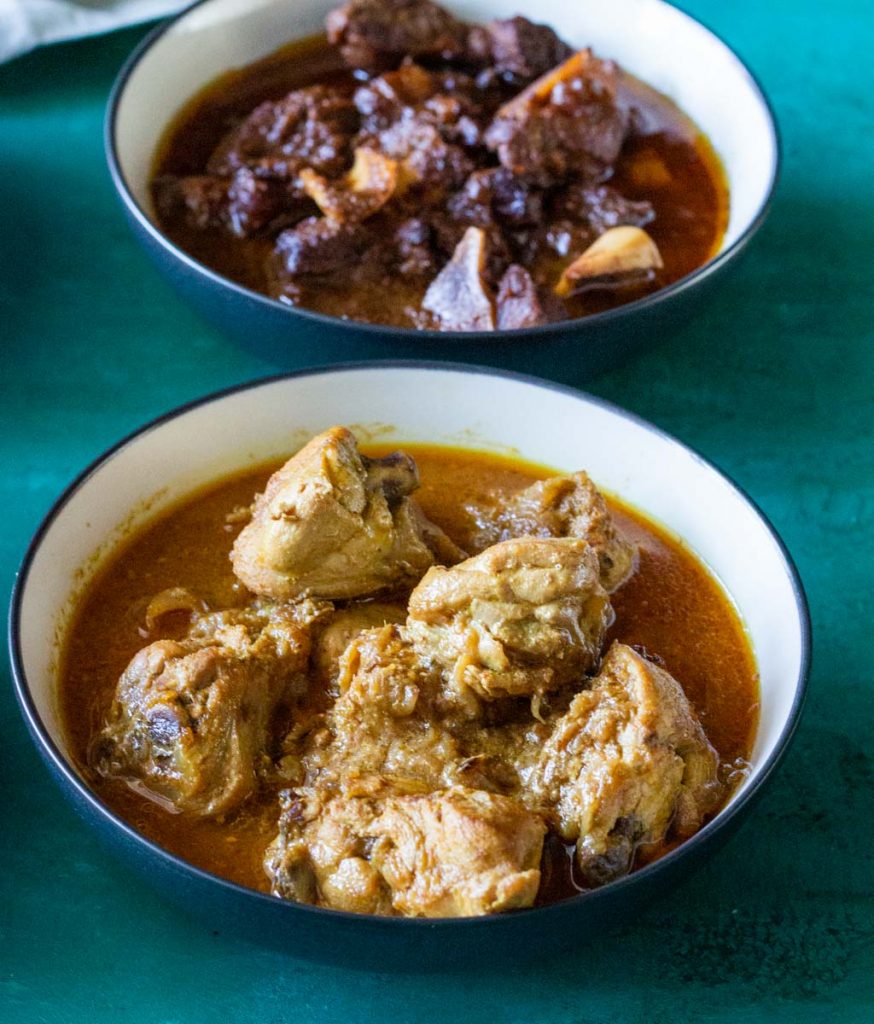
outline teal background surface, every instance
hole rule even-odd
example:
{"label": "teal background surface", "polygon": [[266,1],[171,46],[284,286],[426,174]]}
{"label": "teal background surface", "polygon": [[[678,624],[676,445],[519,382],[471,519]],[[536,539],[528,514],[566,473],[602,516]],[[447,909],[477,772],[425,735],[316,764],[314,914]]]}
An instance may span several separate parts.
{"label": "teal background surface", "polygon": [[[743,262],[698,320],[628,365],[580,385],[654,421],[715,460],[758,501],[786,540],[809,591],[816,651],[809,702],[796,742],[778,775],[740,833],[697,874],[630,924],[551,962],[457,975],[366,974],[310,964],[237,940],[232,921],[213,932],[179,915],[106,853],[71,812],[27,736],[14,701],[5,654],[0,669],[0,1020],[6,1022],[111,1022],[177,1024],[222,1021],[487,1021],[491,1024],[704,1021],[860,1022],[874,1020],[874,773],[872,769],[874,596],[874,276],[874,76],[871,58],[874,16],[866,0],[687,1],[686,7],[725,37],[754,68],[775,106],[783,134],[784,174],[770,218]],[[143,28],[26,55],[0,70],[0,591],[7,595],[26,543],[53,500],[82,467],[122,435],[186,399],[275,371],[200,323],[158,277],[128,232],[104,167],[101,132],[105,101],[114,75]]]}

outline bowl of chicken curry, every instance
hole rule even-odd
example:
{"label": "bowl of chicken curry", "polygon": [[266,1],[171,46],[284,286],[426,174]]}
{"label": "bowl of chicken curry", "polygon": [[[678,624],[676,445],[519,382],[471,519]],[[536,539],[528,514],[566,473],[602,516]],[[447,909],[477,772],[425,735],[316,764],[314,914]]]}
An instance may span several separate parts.
{"label": "bowl of chicken curry", "polygon": [[19,697],[37,743],[68,794],[108,841],[184,907],[233,920],[240,932],[274,937],[295,954],[356,962],[390,955],[392,962],[462,963],[482,943],[499,960],[521,942],[538,952],[571,945],[678,876],[740,817],[784,751],[800,712],[809,646],[804,595],[785,550],[757,509],[717,471],[679,443],[620,410],[560,386],[477,368],[387,364],[318,371],[247,385],[170,414],[113,449],[71,486],[42,525],[25,559],[12,603],[11,642]]}
{"label": "bowl of chicken curry", "polygon": [[[742,248],[764,215],[778,171],[776,132],[766,101],[740,61],[701,25],[661,0],[623,0],[575,5],[491,2],[445,7],[428,0],[310,0],[291,9],[287,0],[202,0],[147,40],[120,74],[107,118],[107,153],[115,184],[139,238],[189,299],[217,324],[273,358],[302,361],[372,355],[457,357],[531,369],[549,345],[578,372],[614,361],[702,295],[705,283]],[[646,331],[635,329],[634,315],[646,316]]]}

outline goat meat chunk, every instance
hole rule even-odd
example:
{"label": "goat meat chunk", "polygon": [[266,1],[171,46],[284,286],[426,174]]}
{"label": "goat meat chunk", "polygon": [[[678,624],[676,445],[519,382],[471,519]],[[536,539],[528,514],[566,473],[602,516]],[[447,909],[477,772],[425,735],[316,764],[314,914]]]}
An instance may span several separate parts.
{"label": "goat meat chunk", "polygon": [[466,27],[444,9],[428,0],[350,0],[345,4],[330,12],[325,20],[329,42],[339,48],[347,64],[354,68],[373,72],[396,66],[405,56],[456,59],[464,53]]}
{"label": "goat meat chunk", "polygon": [[354,101],[363,121],[357,144],[372,147],[398,163],[398,190],[402,191],[414,186],[436,195],[460,186],[474,168],[474,161],[466,149],[481,144],[484,118],[475,94],[472,80],[462,74],[429,72],[411,63],[404,63],[400,68],[371,80],[356,91]]}
{"label": "goat meat chunk", "polygon": [[451,259],[432,282],[427,291],[422,302],[422,308],[434,316],[443,330],[461,331],[472,330],[493,330],[495,326],[493,300],[483,276],[486,258],[486,234],[481,228],[469,227],[456,247]]}
{"label": "goat meat chunk", "polygon": [[535,284],[527,270],[517,264],[512,264],[506,271],[501,279],[496,299],[497,313],[497,328],[503,330],[528,328],[548,323],[549,319],[540,302]]}
{"label": "goat meat chunk", "polygon": [[539,79],[500,109],[486,132],[485,140],[505,168],[545,186],[562,182],[571,177],[599,178],[615,162],[629,128],[629,115],[617,102],[618,69],[614,63],[597,59],[588,50],[574,55],[558,68]]}
{"label": "goat meat chunk", "polygon": [[293,91],[280,100],[263,102],[221,141],[207,163],[208,173],[229,178],[239,167],[248,166],[260,177],[292,181],[305,166],[330,177],[340,173],[350,164],[352,139],[359,126],[358,114],[351,100],[326,86],[317,85]]}
{"label": "goat meat chunk", "polygon": [[277,237],[274,250],[277,260],[279,277],[293,277],[303,274],[325,274],[356,262],[369,241],[369,233],[358,223],[345,224],[323,217],[309,217],[293,227],[285,230]]}
{"label": "goat meat chunk", "polygon": [[503,167],[475,171],[469,176],[462,189],[452,197],[447,205],[453,218],[464,223],[485,227],[495,221],[514,228],[540,224],[543,217],[543,201],[541,192]]}
{"label": "goat meat chunk", "polygon": [[562,189],[552,199],[552,211],[560,217],[567,217],[588,222],[595,237],[614,227],[623,226],[646,227],[655,217],[655,212],[651,203],[645,200],[629,200],[608,185],[571,184]]}
{"label": "goat meat chunk", "polygon": [[513,18],[493,21],[484,27],[488,37],[490,62],[496,72],[503,77],[519,83],[527,83],[544,74],[570,57],[573,51],[549,26],[533,23],[520,15]]}
{"label": "goat meat chunk", "polygon": [[301,204],[294,193],[288,189],[287,183],[276,180],[258,178],[251,168],[243,166],[235,172],[228,189],[227,219],[230,230],[239,237],[251,237],[261,233],[283,214],[292,214],[301,209]]}
{"label": "goat meat chunk", "polygon": [[398,268],[403,276],[432,276],[436,273],[437,265],[432,244],[432,230],[427,221],[422,218],[415,217],[402,222],[397,229],[394,236],[394,243]]}
{"label": "goat meat chunk", "polygon": [[228,180],[209,175],[196,175],[180,177],[172,175],[164,175],[155,180],[153,187],[154,200],[159,213],[168,218],[182,214],[187,224],[200,230],[226,226],[228,215]]}

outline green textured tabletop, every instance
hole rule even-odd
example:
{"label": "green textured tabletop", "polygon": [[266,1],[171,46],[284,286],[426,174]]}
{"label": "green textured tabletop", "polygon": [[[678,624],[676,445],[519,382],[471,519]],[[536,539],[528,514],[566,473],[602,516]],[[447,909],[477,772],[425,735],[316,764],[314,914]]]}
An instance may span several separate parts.
{"label": "green textured tabletop", "polygon": [[[640,1022],[685,1021],[869,1021],[874,1019],[874,778],[872,772],[874,501],[874,276],[874,78],[870,56],[874,19],[867,0],[688,1],[687,6],[731,42],[752,65],[773,100],[783,132],[785,171],[771,217],[745,260],[700,319],[656,350],[584,386],[634,410],[696,447],[730,473],[765,508],[797,560],[811,602],[816,650],[810,697],[797,742],[741,832],[698,873],[633,923],[570,955],[531,968],[453,976],[400,976],[315,966],[235,940],[232,926],[214,933],[180,916],[105,852],[69,808],[28,739],[14,702],[6,659],[0,669],[0,1021],[73,1022],[341,1021]],[[110,82],[143,30],[35,52],[0,69],[0,510],[0,589],[8,593],[24,547],[47,507],[83,465],[144,420],[205,392],[274,371],[200,323],[157,276],[129,233],[110,186],[102,154],[101,123]]]}

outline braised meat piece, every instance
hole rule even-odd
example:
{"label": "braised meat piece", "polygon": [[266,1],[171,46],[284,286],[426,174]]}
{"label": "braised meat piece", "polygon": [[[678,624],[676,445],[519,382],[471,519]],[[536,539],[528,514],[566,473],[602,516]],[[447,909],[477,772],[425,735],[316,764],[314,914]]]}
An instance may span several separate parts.
{"label": "braised meat piece", "polygon": [[239,805],[255,788],[259,765],[265,754],[269,722],[277,705],[304,692],[310,647],[309,624],[326,610],[309,602],[297,606],[262,604],[200,617],[184,640],[159,640],[142,649],[131,661],[119,681],[107,725],[100,736],[95,761],[102,774],[139,780],[146,790],[181,811],[204,817],[227,813]]}
{"label": "braised meat piece", "polygon": [[523,179],[516,176],[504,167],[476,171],[467,179],[462,188],[448,202],[447,207],[452,217],[462,223],[484,227],[496,222],[511,227],[524,227],[540,224],[544,217],[542,192]]}
{"label": "braised meat piece", "polygon": [[451,568],[435,567],[429,570],[410,595],[406,633],[423,660],[441,666],[449,690],[462,702],[477,707],[479,697],[488,700],[507,695],[539,697],[545,693],[580,678],[596,664],[612,612],[607,595],[599,583],[597,555],[586,542],[570,538],[552,539],[523,537],[499,543]]}
{"label": "braised meat piece", "polygon": [[616,161],[629,127],[629,115],[617,102],[618,69],[614,63],[597,59],[584,49],[535,82],[500,109],[486,132],[485,142],[497,154],[501,164],[514,173],[546,186],[564,181],[571,177],[597,179]]}
{"label": "braised meat piece", "polygon": [[399,163],[401,188],[417,187],[428,196],[437,198],[461,184],[474,168],[473,162],[462,146],[447,140],[446,136],[451,134],[451,125],[441,124],[427,110],[406,108],[398,120],[381,132],[377,138],[366,140],[368,144],[377,146],[389,157]]}
{"label": "braised meat piece", "polygon": [[332,798],[326,802],[311,790],[285,794],[277,838],[268,849],[264,864],[275,895],[349,911],[425,917],[448,917],[482,915],[533,905],[540,882],[540,860],[545,829],[542,820],[512,799],[462,787],[453,787],[432,794],[390,797],[383,800]]}
{"label": "braised meat piece", "polygon": [[670,829],[680,839],[699,829],[705,816],[718,806],[721,788],[717,778],[717,757],[679,683],[670,674],[621,643],[612,644],[590,689],[576,695],[567,713],[557,723],[530,781],[533,794],[546,806],[555,808],[555,824],[564,839],[577,842],[577,862],[584,879],[594,887],[629,871],[637,845],[661,841]]}
{"label": "braised meat piece", "polygon": [[533,23],[520,15],[512,18],[490,22],[481,29],[471,27],[468,37],[468,56],[475,62],[479,61],[488,65],[491,71],[509,81],[524,84],[537,78],[567,59],[573,52],[549,26]]}
{"label": "braised meat piece", "polygon": [[395,232],[393,241],[398,269],[402,275],[416,277],[422,276],[427,277],[435,275],[437,270],[437,260],[434,249],[432,228],[425,218],[414,217],[402,222]]}
{"label": "braised meat piece", "polygon": [[249,237],[261,234],[266,229],[274,226],[281,217],[295,219],[301,215],[302,204],[299,199],[295,188],[290,188],[287,182],[259,178],[251,168],[244,166],[235,171],[228,188],[227,223],[231,232],[238,237]]}
{"label": "braised meat piece", "polygon": [[549,319],[541,304],[536,287],[528,271],[518,264],[512,264],[501,278],[496,300],[498,329],[505,330],[528,328],[547,323]]}
{"label": "braised meat piece", "polygon": [[239,168],[229,180],[209,175],[197,175],[182,177],[166,176],[155,181],[154,192],[156,204],[162,215],[168,216],[181,214],[189,225],[198,229],[220,228],[240,238],[255,237],[285,222],[299,218],[306,208],[301,202],[296,188],[281,180],[259,178],[250,167]]}
{"label": "braised meat piece", "polygon": [[309,168],[302,169],[299,176],[302,189],[318,206],[328,219],[341,224],[353,223],[364,220],[373,215],[391,199],[398,186],[398,163],[377,151],[364,146],[356,148],[353,166],[342,179],[331,181]]}
{"label": "braised meat piece", "polygon": [[347,224],[322,217],[310,217],[283,231],[277,238],[274,251],[274,266],[280,279],[296,277],[303,274],[325,274],[353,263],[359,258],[371,240],[367,229],[356,223]]}
{"label": "braised meat piece", "polygon": [[228,178],[241,167],[250,167],[259,178],[273,178],[293,182],[300,170],[306,167],[328,176],[342,173],[351,161],[351,141],[358,128],[358,114],[351,100],[330,87],[318,85],[292,91],[280,100],[263,102],[221,141],[207,163],[209,174]]}
{"label": "braised meat piece", "polygon": [[433,315],[442,330],[453,331],[480,330],[494,330],[495,322],[492,294],[484,278],[487,249],[485,232],[481,228],[469,227],[456,247],[451,259],[432,282],[427,291],[422,302],[422,308]]}
{"label": "braised meat piece", "polygon": [[350,0],[346,4],[330,12],[325,20],[329,42],[338,47],[348,65],[357,69],[376,72],[395,66],[405,57],[438,57],[449,60],[463,55],[467,28],[444,9],[428,0]]}
{"label": "braised meat piece", "polygon": [[153,193],[157,210],[161,216],[170,217],[181,215],[189,226],[202,230],[213,227],[225,227],[228,220],[228,181],[209,175],[194,175],[183,177],[167,175],[157,178],[153,185]]}
{"label": "braised meat piece", "polygon": [[624,538],[617,528],[605,500],[586,473],[581,471],[575,474],[538,481],[498,507],[471,509],[480,526],[475,539],[477,549],[514,537],[570,537],[583,539],[598,556],[601,584],[609,594],[617,590],[633,571],[636,554],[636,548]]}
{"label": "braised meat piece", "polygon": [[551,210],[554,216],[586,222],[593,232],[593,239],[610,229],[622,225],[644,227],[656,218],[652,204],[645,200],[629,200],[609,186],[572,183],[559,190],[552,199]]}
{"label": "braised meat piece", "polygon": [[483,113],[475,98],[473,82],[464,75],[428,72],[412,63],[406,63],[398,69],[371,80],[356,91],[354,101],[363,121],[357,144],[375,149],[398,163],[398,191],[401,195],[406,189],[415,188],[433,198],[459,186],[474,168],[474,158],[465,148],[481,144]]}
{"label": "braised meat piece", "polygon": [[343,599],[359,597],[417,581],[435,559],[434,547],[462,558],[463,554],[432,524],[425,524],[423,515],[408,497],[419,485],[414,460],[399,452],[382,459],[368,459],[359,452],[352,433],[337,426],[315,437],[268,480],[265,492],[256,499],[252,520],[239,534],[232,551],[233,572],[255,593],[281,599],[312,597]]}

